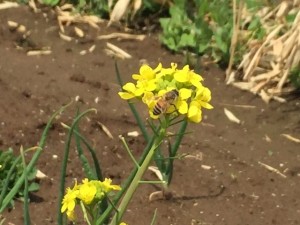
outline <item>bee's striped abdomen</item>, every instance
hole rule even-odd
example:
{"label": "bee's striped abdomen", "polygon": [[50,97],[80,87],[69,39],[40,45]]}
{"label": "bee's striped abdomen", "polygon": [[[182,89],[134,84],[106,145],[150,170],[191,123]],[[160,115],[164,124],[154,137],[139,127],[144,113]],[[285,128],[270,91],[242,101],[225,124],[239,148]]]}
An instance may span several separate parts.
{"label": "bee's striped abdomen", "polygon": [[160,108],[158,104],[157,103],[153,109],[153,115],[155,115],[156,116],[161,114],[162,113],[162,109]]}

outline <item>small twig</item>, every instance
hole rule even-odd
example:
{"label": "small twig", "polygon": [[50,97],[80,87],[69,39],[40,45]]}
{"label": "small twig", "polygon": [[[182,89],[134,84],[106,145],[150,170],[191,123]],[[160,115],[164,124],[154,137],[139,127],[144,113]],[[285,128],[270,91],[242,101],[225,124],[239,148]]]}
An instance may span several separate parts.
{"label": "small twig", "polygon": [[279,170],[272,167],[259,161],[258,162],[259,164],[264,167],[268,170],[277,174],[284,178],[286,178],[288,177],[279,171]]}
{"label": "small twig", "polygon": [[9,2],[5,1],[5,2],[0,3],[0,10],[5,9],[19,7],[19,4],[16,2]]}
{"label": "small twig", "polygon": [[300,143],[300,139],[294,137],[288,134],[281,134],[281,135],[290,140],[297,143]]}
{"label": "small twig", "polygon": [[226,106],[230,106],[240,108],[249,108],[253,109],[257,107],[252,105],[248,105],[236,104],[238,105],[233,104],[223,103],[218,103],[221,105]]}
{"label": "small twig", "polygon": [[113,139],[113,136],[107,127],[102,123],[98,121],[97,122],[97,123],[101,128],[106,135],[110,138]]}
{"label": "small twig", "polygon": [[237,118],[232,112],[225,108],[224,107],[224,112],[227,118],[232,122],[239,124],[241,123],[240,119]]}
{"label": "small twig", "polygon": [[116,54],[121,56],[122,57],[124,58],[122,59],[128,59],[133,57],[128,53],[123,50],[115,45],[114,45],[110,43],[105,44],[107,45],[108,49],[115,53]]}
{"label": "small twig", "polygon": [[120,39],[133,40],[137,40],[142,41],[147,36],[145,35],[138,35],[123,33],[110,33],[112,34],[105,35],[101,35],[96,38],[99,40],[116,39]]}

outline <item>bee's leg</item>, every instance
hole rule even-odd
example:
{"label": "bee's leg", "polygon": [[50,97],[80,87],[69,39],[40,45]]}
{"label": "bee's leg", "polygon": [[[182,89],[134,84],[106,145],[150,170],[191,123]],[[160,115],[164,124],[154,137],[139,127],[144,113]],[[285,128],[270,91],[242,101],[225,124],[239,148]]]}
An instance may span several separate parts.
{"label": "bee's leg", "polygon": [[177,114],[178,116],[179,114],[179,112],[175,104],[172,104],[170,105],[174,107]]}

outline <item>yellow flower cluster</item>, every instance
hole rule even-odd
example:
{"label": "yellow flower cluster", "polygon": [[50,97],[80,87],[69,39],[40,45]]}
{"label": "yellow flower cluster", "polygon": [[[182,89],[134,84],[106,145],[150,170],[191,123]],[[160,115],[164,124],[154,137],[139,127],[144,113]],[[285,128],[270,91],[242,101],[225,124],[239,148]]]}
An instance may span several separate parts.
{"label": "yellow flower cluster", "polygon": [[[191,122],[199,123],[202,119],[202,108],[210,109],[214,108],[209,103],[211,99],[211,93],[209,89],[202,85],[203,78],[192,70],[187,65],[180,69],[177,68],[177,64],[171,63],[171,68],[163,68],[161,63],[154,69],[147,65],[142,65],[138,74],[133,74],[132,77],[137,83],[128,82],[122,87],[123,91],[119,92],[120,98],[127,100],[134,98],[141,99],[148,107],[150,116],[155,119],[159,117],[152,112],[158,103],[161,107],[169,107],[162,112],[169,114],[175,113],[187,116]],[[177,90],[178,95],[174,102],[161,102],[166,100],[165,96],[168,92]]]}
{"label": "yellow flower cluster", "polygon": [[121,187],[118,185],[113,185],[111,184],[112,180],[110,179],[104,178],[106,179],[102,182],[97,180],[93,180],[89,181],[88,179],[84,179],[81,184],[78,185],[76,181],[75,184],[73,188],[67,188],[67,192],[63,198],[61,211],[62,213],[66,212],[67,216],[70,220],[75,220],[75,216],[74,211],[76,204],[80,201],[81,201],[86,205],[90,205],[95,202],[100,202],[104,197],[107,194],[111,191],[116,190],[121,190]]}

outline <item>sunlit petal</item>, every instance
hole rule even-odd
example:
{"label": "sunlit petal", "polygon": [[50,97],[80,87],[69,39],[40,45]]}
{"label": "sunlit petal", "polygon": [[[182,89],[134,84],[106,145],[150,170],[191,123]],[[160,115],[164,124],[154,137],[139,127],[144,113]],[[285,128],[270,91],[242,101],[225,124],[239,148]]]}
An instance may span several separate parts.
{"label": "sunlit petal", "polygon": [[195,105],[191,105],[193,106],[190,106],[188,113],[188,117],[190,121],[197,123],[199,123],[201,121],[202,117],[202,111]]}
{"label": "sunlit petal", "polygon": [[136,88],[136,86],[132,83],[128,82],[130,83],[127,83],[122,87],[124,91],[125,90],[130,92],[134,92]]}
{"label": "sunlit petal", "polygon": [[180,114],[186,114],[188,111],[188,105],[186,101],[178,101],[176,105],[177,109],[178,110]]}
{"label": "sunlit petal", "polygon": [[192,91],[191,89],[183,88],[182,87],[179,91],[179,95],[182,100],[183,100],[187,99],[191,97]]}
{"label": "sunlit petal", "polygon": [[133,74],[132,77],[134,80],[139,80],[143,77],[141,75],[137,74]]}
{"label": "sunlit petal", "polygon": [[126,100],[131,99],[135,97],[136,96],[132,94],[127,92],[118,92],[119,95],[122,99]]}
{"label": "sunlit petal", "polygon": [[188,81],[187,73],[181,72],[182,71],[178,71],[174,73],[174,79],[179,82],[182,82],[183,83]]}
{"label": "sunlit petal", "polygon": [[213,109],[213,106],[206,102],[201,102],[201,107],[208,109]]}
{"label": "sunlit petal", "polygon": [[160,62],[158,65],[154,70],[155,73],[159,73],[157,72],[161,71],[162,67],[162,64]]}
{"label": "sunlit petal", "polygon": [[155,77],[155,73],[152,68],[148,65],[144,64],[140,69],[140,73],[143,78],[143,79],[150,80],[154,78]]}

